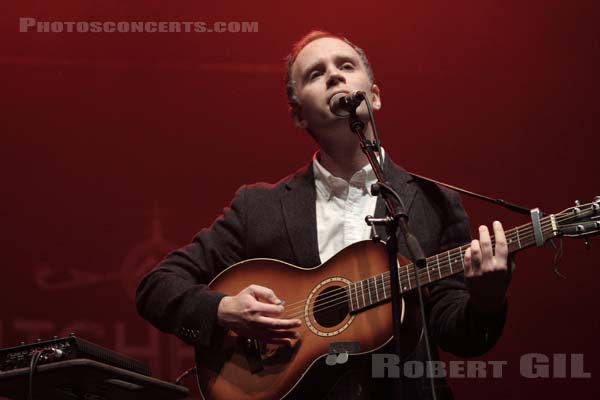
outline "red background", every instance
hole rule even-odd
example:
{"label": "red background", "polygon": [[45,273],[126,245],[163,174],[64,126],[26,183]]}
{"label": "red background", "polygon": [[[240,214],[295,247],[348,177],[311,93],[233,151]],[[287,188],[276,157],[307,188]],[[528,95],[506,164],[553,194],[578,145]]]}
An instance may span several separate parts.
{"label": "red background", "polygon": [[[175,341],[158,335],[136,315],[132,292],[138,278],[164,249],[185,244],[197,230],[211,223],[242,183],[276,180],[307,162],[316,148],[306,133],[294,129],[288,117],[283,86],[283,59],[292,42],[312,28],[343,33],[367,51],[382,93],[383,108],[376,117],[386,151],[406,169],[552,213],[600,194],[597,175],[600,92],[600,34],[597,1],[543,1],[386,2],[368,5],[362,2],[251,2],[181,1],[168,6],[157,1],[99,2],[64,1],[59,5],[36,0],[5,5],[0,21],[1,130],[0,167],[2,194],[0,198],[3,277],[0,281],[0,347],[74,331],[83,337],[150,362],[156,375],[170,381],[192,361],[188,354],[173,361]],[[582,241],[565,240],[564,281],[552,274],[552,252],[536,248],[520,255],[510,291],[510,308],[504,336],[482,360],[508,360],[503,379],[451,379],[457,399],[484,395],[489,399],[577,396],[594,399],[600,392],[596,383],[600,371],[598,274],[599,242],[592,237],[592,250],[585,250]],[[19,33],[19,16],[51,21],[259,21],[259,33]],[[582,353],[591,379],[560,378],[528,379],[519,375],[519,357],[531,353]],[[528,219],[473,200],[464,200],[474,226],[500,218],[508,226],[525,223]],[[159,222],[164,243],[149,240],[153,222]],[[59,287],[75,278],[77,285]],[[45,267],[51,275],[39,277]]]}

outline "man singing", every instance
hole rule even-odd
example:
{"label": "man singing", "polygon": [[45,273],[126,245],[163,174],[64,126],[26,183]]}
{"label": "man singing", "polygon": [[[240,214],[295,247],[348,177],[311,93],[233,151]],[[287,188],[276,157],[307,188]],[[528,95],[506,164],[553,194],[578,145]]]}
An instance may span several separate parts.
{"label": "man singing", "polygon": [[[259,339],[265,342],[284,344],[297,338],[302,320],[283,318],[285,295],[267,287],[252,285],[237,293],[222,293],[209,289],[207,285],[219,272],[240,261],[253,258],[272,258],[302,267],[318,266],[349,245],[370,238],[371,230],[363,221],[366,215],[384,215],[384,202],[370,194],[370,187],[377,179],[360,147],[357,136],[349,130],[348,120],[336,117],[329,108],[331,98],[338,93],[365,92],[376,111],[383,104],[371,67],[363,51],[344,37],[314,30],[295,44],[287,60],[286,89],[294,125],[309,132],[319,148],[309,164],[274,185],[262,183],[240,187],[228,209],[209,227],[200,231],[188,245],[171,253],[141,281],[136,295],[139,313],[162,331],[174,334],[189,344],[209,347],[228,329],[243,337]],[[428,287],[426,314],[434,359],[438,359],[437,347],[462,357],[478,356],[489,350],[500,336],[506,316],[506,292],[510,277],[507,246],[502,225],[497,221],[493,223],[494,249],[487,226],[479,226],[479,239],[472,241],[464,257],[464,274],[432,284]],[[469,222],[456,194],[431,184],[415,180],[393,162],[387,154],[382,154],[386,176],[402,198],[407,209],[410,226],[428,257],[470,242]],[[393,398],[390,379],[373,379],[367,366],[346,372],[324,395],[330,399],[372,399]],[[408,399],[426,399],[431,397],[428,379],[422,378],[403,380],[402,397]],[[407,359],[426,361],[425,347],[422,339]],[[438,379],[435,389],[439,399],[450,398],[451,394],[443,379]],[[372,140],[374,135],[362,104],[356,112],[366,124],[365,135]],[[408,254],[404,242],[399,241],[400,254]],[[300,390],[295,397],[307,398]]]}

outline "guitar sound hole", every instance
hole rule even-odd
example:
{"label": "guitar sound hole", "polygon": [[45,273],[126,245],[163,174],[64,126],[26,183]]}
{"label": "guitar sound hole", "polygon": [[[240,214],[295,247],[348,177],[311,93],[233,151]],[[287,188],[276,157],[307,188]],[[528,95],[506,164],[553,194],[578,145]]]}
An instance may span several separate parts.
{"label": "guitar sound hole", "polygon": [[338,324],[344,320],[348,314],[348,307],[347,292],[339,286],[331,286],[322,291],[316,298],[314,306],[314,317],[317,323],[324,327],[332,327]]}

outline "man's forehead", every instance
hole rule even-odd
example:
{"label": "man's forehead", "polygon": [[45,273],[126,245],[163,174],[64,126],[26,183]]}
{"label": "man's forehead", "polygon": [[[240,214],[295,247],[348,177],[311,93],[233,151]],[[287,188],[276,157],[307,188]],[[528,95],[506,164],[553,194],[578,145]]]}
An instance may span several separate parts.
{"label": "man's forehead", "polygon": [[293,74],[303,70],[311,66],[332,56],[341,56],[358,59],[359,55],[354,48],[344,41],[338,38],[330,37],[326,37],[317,39],[307,44],[298,54],[293,64]]}

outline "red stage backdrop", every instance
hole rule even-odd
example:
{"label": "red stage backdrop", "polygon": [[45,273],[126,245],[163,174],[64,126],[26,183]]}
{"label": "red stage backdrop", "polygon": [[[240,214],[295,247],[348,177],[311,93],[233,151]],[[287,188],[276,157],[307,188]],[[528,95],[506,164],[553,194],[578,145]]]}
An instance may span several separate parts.
{"label": "red stage backdrop", "polygon": [[[314,27],[345,34],[368,52],[384,104],[376,119],[386,151],[406,169],[552,213],[600,194],[598,172],[600,85],[600,36],[597,1],[577,1],[335,2],[268,2],[186,1],[68,2],[22,1],[4,5],[0,18],[1,140],[0,144],[2,269],[0,315],[0,347],[71,332],[149,363],[156,377],[171,381],[193,362],[191,351],[173,337],[160,333],[136,315],[134,300],[135,283],[169,250],[186,243],[196,231],[212,222],[242,183],[277,180],[309,161],[315,147],[308,135],[291,126],[283,88],[283,59],[293,41]],[[551,250],[534,249],[520,255],[510,291],[508,320],[503,337],[483,361],[506,361],[501,378],[459,378],[449,379],[457,398],[518,399],[573,396],[583,399],[597,398],[600,367],[598,292],[600,241],[593,237],[588,251],[581,240],[566,242],[562,268],[566,281],[553,275]],[[50,25],[49,32],[37,32],[37,21],[200,21],[212,28],[214,22],[250,22],[251,32],[233,32],[242,24],[225,25],[230,32],[67,32],[67,25]],[[520,369],[520,357],[533,353],[569,360],[573,354],[583,354],[585,378],[555,377],[541,378],[527,378]],[[508,227],[527,222],[527,218],[470,200],[464,200],[474,227],[500,219]]]}

